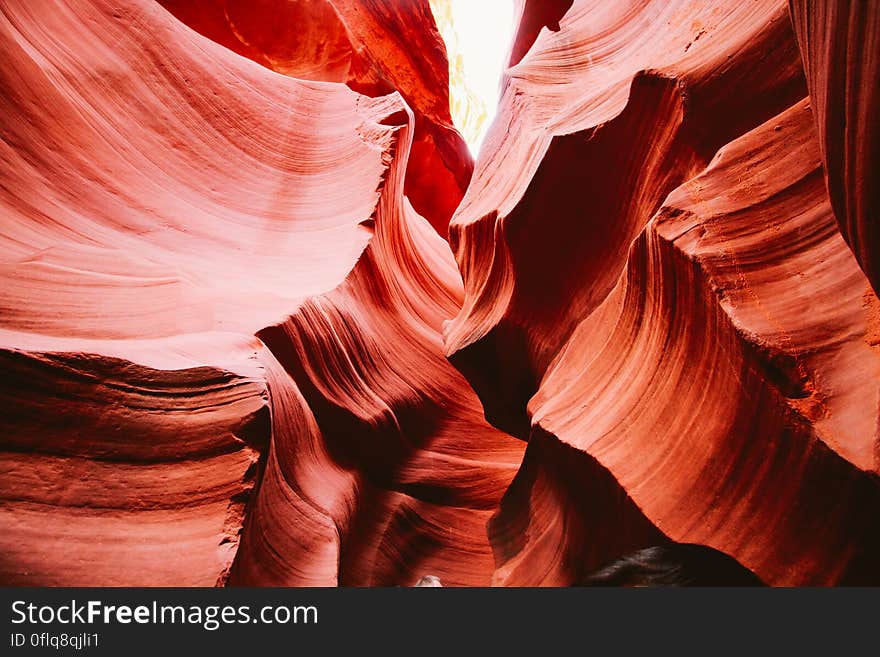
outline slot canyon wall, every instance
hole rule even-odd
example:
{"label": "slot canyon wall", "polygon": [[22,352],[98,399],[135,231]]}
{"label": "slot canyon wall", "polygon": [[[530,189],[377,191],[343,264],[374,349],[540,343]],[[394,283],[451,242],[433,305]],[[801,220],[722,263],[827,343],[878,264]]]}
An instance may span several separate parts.
{"label": "slot canyon wall", "polygon": [[787,0],[522,0],[497,116],[474,163],[450,119],[447,59],[427,0],[0,0],[0,520],[0,583],[8,585],[406,585],[435,574],[446,585],[567,585],[629,551],[671,540],[706,545],[730,555],[770,585],[880,584],[880,186],[880,14],[875,3]]}

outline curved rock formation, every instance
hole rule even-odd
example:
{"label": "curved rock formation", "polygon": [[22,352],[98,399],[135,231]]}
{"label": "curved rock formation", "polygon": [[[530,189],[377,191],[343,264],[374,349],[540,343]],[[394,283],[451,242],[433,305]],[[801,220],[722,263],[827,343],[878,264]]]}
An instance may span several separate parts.
{"label": "curved rock formation", "polygon": [[785,3],[574,3],[556,30],[543,30],[521,62],[510,69],[499,116],[476,165],[474,179],[451,225],[451,241],[465,281],[465,307],[447,328],[445,344],[452,360],[474,385],[492,423],[530,441],[523,465],[490,528],[500,557],[496,581],[507,585],[564,584],[627,552],[665,538],[703,544],[728,553],[772,585],[880,582],[878,503],[878,402],[877,299],[836,227],[822,179],[820,152],[796,44]]}
{"label": "curved rock formation", "polygon": [[447,246],[401,197],[411,127],[400,126],[397,156],[392,165],[376,212],[374,238],[345,282],[330,292],[308,300],[285,321],[257,333],[273,355],[266,365],[273,414],[273,443],[230,582],[296,585],[412,585],[426,572],[437,574],[447,585],[488,585],[495,566],[485,527],[521,462],[523,444],[487,425],[475,394],[442,355],[441,325],[461,304],[460,281]]}
{"label": "curved rock formation", "polygon": [[[341,87],[282,79],[191,32],[155,4],[75,3],[27,3],[6,4],[1,25],[3,150],[1,318],[5,364],[2,424],[4,440],[3,507],[7,520],[3,539],[2,580],[14,583],[115,584],[214,584],[234,556],[244,495],[254,481],[255,446],[268,441],[268,400],[253,332],[288,311],[302,296],[332,287],[344,278],[366,245],[392,143],[391,130],[378,124],[388,111]],[[305,142],[317,153],[346,153],[347,162],[307,167],[292,157]],[[348,180],[327,174],[348,166]],[[331,247],[335,257],[321,258],[320,251]]]}
{"label": "curved rock formation", "polygon": [[483,401],[490,420],[523,437],[529,432],[524,409],[546,368],[578,322],[593,311],[610,292],[625,265],[629,246],[670,191],[705,166],[719,147],[805,96],[798,52],[783,3],[767,3],[758,11],[738,3],[694,13],[691,3],[650,2],[627,8],[624,4],[576,3],[566,16],[559,32],[543,31],[526,59],[511,69],[498,117],[487,137],[473,181],[451,225],[451,242],[465,280],[465,307],[447,331],[447,347],[454,363],[466,373]]}
{"label": "curved rock formation", "polygon": [[880,352],[868,343],[863,296],[871,292],[836,228],[824,192],[810,114],[803,102],[721,150],[709,169],[672,193],[631,250],[627,271],[602,307],[578,327],[550,369],[530,405],[534,425],[591,456],[610,471],[646,517],[673,540],[706,544],[735,557],[769,583],[785,585],[875,581],[878,575],[875,555],[880,539],[876,514],[880,498],[876,475],[875,442]]}
{"label": "curved rock formation", "polygon": [[180,19],[204,35],[273,70],[301,79],[342,82],[361,93],[373,96],[399,91],[415,115],[415,131],[405,183],[405,192],[417,211],[428,219],[441,235],[446,236],[448,223],[469,182],[473,163],[464,141],[453,126],[449,106],[449,75],[446,53],[427,0],[408,0],[404,3],[365,0],[159,0]]}
{"label": "curved rock formation", "polygon": [[[244,508],[258,474],[262,480],[246,532],[248,544],[233,567],[234,583],[415,583],[423,563],[452,584],[488,583],[494,565],[484,525],[519,463],[523,446],[485,424],[476,397],[442,355],[440,325],[460,304],[460,280],[448,248],[402,196],[415,119],[397,94],[373,100],[335,84],[304,82],[275,74],[192,32],[156,5],[140,1],[121,11],[115,3],[82,0],[55,12],[32,2],[4,6],[2,79],[4,147],[2,308],[4,376],[3,558],[0,577],[10,584],[212,584],[225,581],[238,545]],[[297,559],[296,546],[305,546],[310,559]],[[410,354],[388,359],[407,344]],[[286,555],[277,567],[270,555]]]}
{"label": "curved rock formation", "polygon": [[369,0],[128,0],[0,1],[0,341],[0,582],[15,585],[416,585],[429,575],[445,585],[569,585],[628,553],[672,541],[711,547],[773,585],[878,584],[880,579],[880,303],[877,294],[874,103],[876,15],[855,3],[641,1],[518,2],[519,24],[498,114],[474,169],[449,117],[446,60],[426,2],[386,3]]}
{"label": "curved rock formation", "polygon": [[790,0],[792,19],[801,49],[824,161],[829,194],[842,235],[852,249],[876,292],[880,293],[880,190],[877,184],[877,173],[880,168],[880,128],[877,117],[880,112],[880,94],[877,83],[880,73],[880,6],[872,2],[806,2],[802,0]]}

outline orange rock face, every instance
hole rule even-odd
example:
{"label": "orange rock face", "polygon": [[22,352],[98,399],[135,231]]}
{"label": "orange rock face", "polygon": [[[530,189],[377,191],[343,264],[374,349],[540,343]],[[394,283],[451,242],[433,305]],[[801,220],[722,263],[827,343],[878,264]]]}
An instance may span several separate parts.
{"label": "orange rock face", "polygon": [[0,582],[9,585],[413,585],[431,574],[445,585],[568,585],[627,552],[672,540],[715,547],[773,585],[879,584],[880,566],[880,305],[878,291],[876,95],[878,20],[869,3],[697,2],[693,0],[518,2],[520,27],[511,50],[499,112],[474,166],[449,117],[447,59],[427,3],[360,0],[130,0],[7,1],[0,4],[0,153],[0,517]]}

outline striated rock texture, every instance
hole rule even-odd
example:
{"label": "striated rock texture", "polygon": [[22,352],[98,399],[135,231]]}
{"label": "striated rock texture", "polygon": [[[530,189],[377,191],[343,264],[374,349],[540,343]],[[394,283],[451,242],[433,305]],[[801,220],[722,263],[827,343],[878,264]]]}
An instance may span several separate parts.
{"label": "striated rock texture", "polygon": [[500,109],[474,168],[449,117],[446,58],[427,3],[360,0],[58,0],[0,0],[0,509],[0,583],[11,585],[415,585],[430,576],[446,585],[569,585],[621,556],[670,541],[707,546],[730,556],[770,585],[880,584],[880,302],[877,295],[877,17],[867,3],[695,0],[521,2]]}
{"label": "striated rock texture", "polygon": [[427,0],[388,1],[384,0],[160,0],[161,4],[194,29],[217,42],[273,70],[301,79],[341,82],[365,95],[376,96],[398,91],[415,114],[415,129],[405,181],[405,191],[416,210],[430,221],[440,235],[446,236],[448,223],[469,182],[473,164],[465,143],[452,124],[449,100],[449,74],[446,53]]}
{"label": "striated rock texture", "polygon": [[[821,147],[800,53],[786,2],[676,2],[611,3],[575,1],[556,28],[528,2],[523,15],[547,26],[508,74],[500,112],[477,163],[474,178],[449,231],[465,286],[464,308],[446,328],[446,352],[477,390],[491,422],[530,442],[522,466],[489,530],[500,557],[495,581],[504,585],[565,584],[618,555],[666,539],[709,546],[732,556],[768,583],[782,585],[880,582],[880,499],[878,299],[844,238],[859,243],[837,227],[846,223],[824,188]],[[871,66],[873,25],[860,45],[823,47],[821,56],[836,62],[863,51],[849,67]],[[850,109],[857,129],[877,122],[866,102]],[[847,195],[870,208],[868,185],[844,186]],[[870,166],[860,144],[847,141],[846,156]],[[828,67],[821,78],[839,83]],[[824,138],[836,143],[840,126]],[[866,182],[878,169],[857,174]]]}
{"label": "striated rock texture", "polygon": [[790,0],[793,23],[801,50],[814,111],[820,145],[823,155],[829,195],[841,232],[873,286],[874,292],[880,292],[880,186],[876,183],[880,164],[880,97],[880,5],[875,2],[808,2],[804,0]]}
{"label": "striated rock texture", "polygon": [[[5,2],[0,27],[3,157],[0,317],[3,368],[0,425],[2,439],[0,580],[10,584],[211,585],[227,581],[252,584],[414,584],[427,569],[450,584],[488,584],[494,565],[485,526],[521,461],[522,443],[487,425],[475,394],[442,355],[441,323],[461,306],[461,282],[448,246],[402,195],[415,118],[397,93],[372,100],[340,84],[301,81],[268,70],[193,32],[154,2]],[[245,510],[244,548],[239,543]]]}

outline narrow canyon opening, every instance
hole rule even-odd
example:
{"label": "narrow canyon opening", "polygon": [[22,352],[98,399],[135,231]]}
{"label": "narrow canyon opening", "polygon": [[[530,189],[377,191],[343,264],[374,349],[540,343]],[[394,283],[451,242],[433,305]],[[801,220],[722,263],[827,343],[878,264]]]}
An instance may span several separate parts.
{"label": "narrow canyon opening", "polygon": [[501,91],[500,84],[514,35],[514,0],[430,0],[431,9],[446,46],[449,63],[449,89],[451,114],[455,125],[463,136],[472,155],[476,158],[486,133],[496,113]]}

